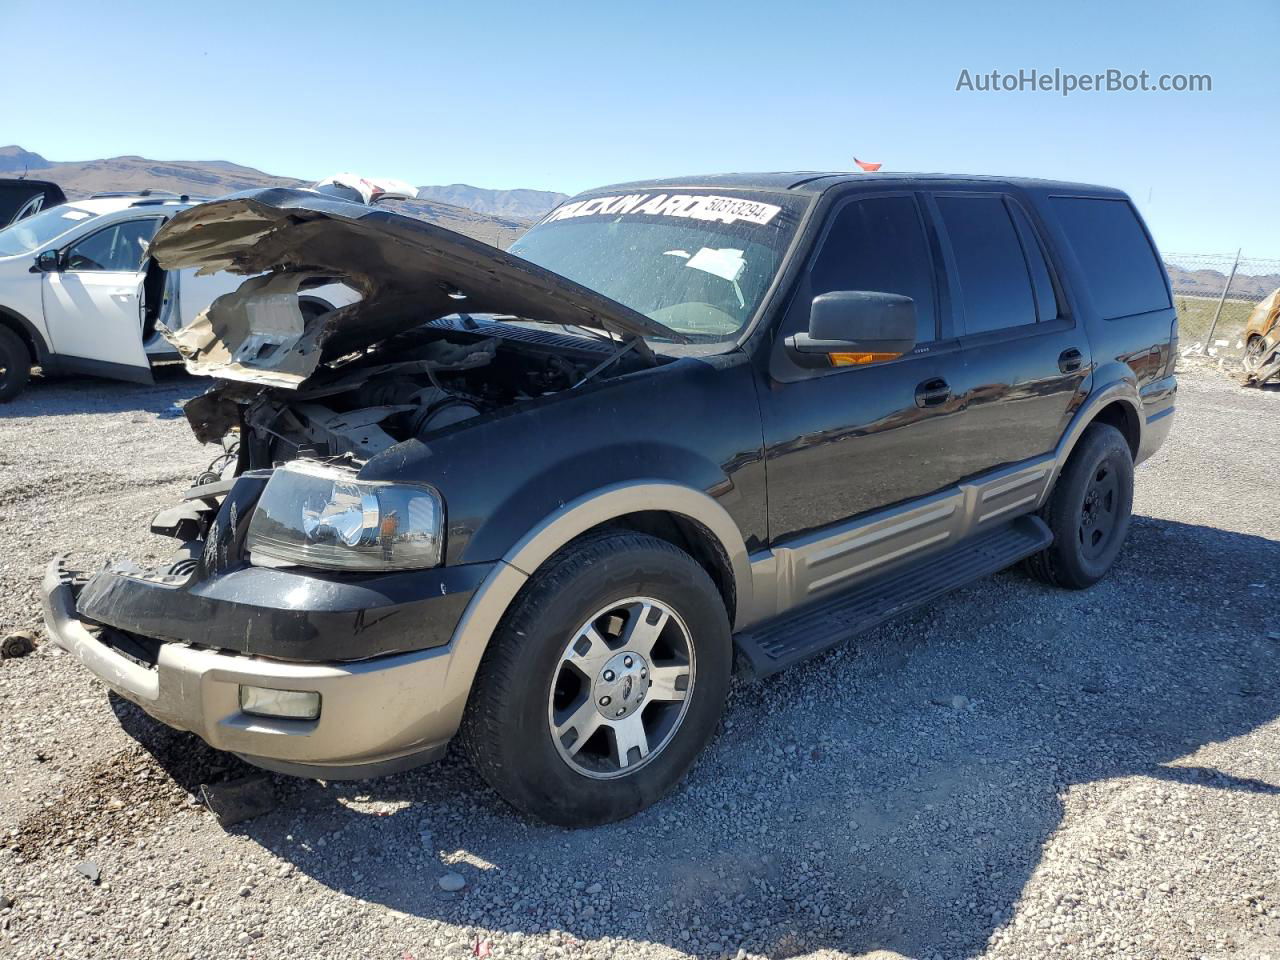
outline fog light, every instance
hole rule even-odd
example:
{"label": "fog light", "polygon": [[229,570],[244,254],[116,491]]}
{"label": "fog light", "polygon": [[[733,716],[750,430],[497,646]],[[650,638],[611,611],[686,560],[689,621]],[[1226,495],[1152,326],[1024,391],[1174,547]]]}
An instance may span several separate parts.
{"label": "fog light", "polygon": [[239,688],[239,698],[241,710],[246,713],[265,717],[314,720],[319,718],[321,698],[319,693],[313,692],[282,690],[242,685]]}

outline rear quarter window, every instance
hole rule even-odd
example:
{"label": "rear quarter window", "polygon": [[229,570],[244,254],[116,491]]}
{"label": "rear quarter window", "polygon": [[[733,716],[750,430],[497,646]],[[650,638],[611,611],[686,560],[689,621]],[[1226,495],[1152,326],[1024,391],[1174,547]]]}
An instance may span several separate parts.
{"label": "rear quarter window", "polygon": [[1112,319],[1169,308],[1170,302],[1163,268],[1132,206],[1125,200],[1072,197],[1051,197],[1050,202],[1077,260],[1084,271],[1083,281],[1103,319]]}

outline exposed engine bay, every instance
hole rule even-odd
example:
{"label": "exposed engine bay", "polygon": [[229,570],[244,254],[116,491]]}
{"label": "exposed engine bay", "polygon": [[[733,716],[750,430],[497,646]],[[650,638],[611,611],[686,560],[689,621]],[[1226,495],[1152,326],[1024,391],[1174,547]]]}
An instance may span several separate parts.
{"label": "exposed engine bay", "polygon": [[[149,253],[165,269],[226,270],[249,277],[234,291],[219,297],[187,327],[162,331],[192,373],[218,378],[218,385],[183,406],[198,441],[221,442],[238,427],[241,433],[239,469],[258,468],[303,457],[366,460],[393,446],[511,406],[661,362],[644,338],[682,344],[688,337],[589,288],[483,243],[432,224],[311,191],[272,187],[202,204],[178,215],[158,231]],[[301,292],[323,284],[343,284],[358,300],[317,315],[303,310]]]}
{"label": "exposed engine bay", "polygon": [[471,319],[445,318],[380,342],[366,351],[327,363],[296,390],[267,388],[244,406],[242,447],[245,466],[257,467],[298,457],[349,457],[362,462],[403,440],[424,438],[452,425],[528,400],[569,390],[600,376],[610,376],[651,365],[623,344],[610,340],[570,336],[509,322],[479,323]]}

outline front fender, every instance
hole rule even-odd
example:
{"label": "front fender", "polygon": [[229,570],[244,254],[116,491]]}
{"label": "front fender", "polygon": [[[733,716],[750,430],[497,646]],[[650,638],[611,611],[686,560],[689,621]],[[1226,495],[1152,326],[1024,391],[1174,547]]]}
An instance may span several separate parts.
{"label": "front fender", "polygon": [[718,502],[699,490],[657,479],[642,479],[613,485],[580,497],[553,512],[534,525],[503,557],[504,562],[530,576],[554,553],[577,536],[612,519],[640,511],[660,511],[678,515],[701,524],[716,538],[729,561],[735,583],[737,620],[741,621],[752,608],[751,579],[747,548],[739,528],[727,511]]}

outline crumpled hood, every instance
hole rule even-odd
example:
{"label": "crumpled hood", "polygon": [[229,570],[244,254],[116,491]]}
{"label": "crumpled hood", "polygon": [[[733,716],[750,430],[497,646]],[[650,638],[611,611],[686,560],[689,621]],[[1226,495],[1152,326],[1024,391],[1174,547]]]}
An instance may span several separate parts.
{"label": "crumpled hood", "polygon": [[[233,292],[220,297],[187,328],[163,331],[193,373],[287,388],[297,387],[323,361],[371,345],[396,333],[455,313],[506,314],[532,320],[596,327],[626,338],[653,336],[682,342],[686,338],[616,301],[518,257],[429,222],[300,189],[270,188],[240,193],[183,211],[160,229],[149,252],[165,270],[199,268],[200,274],[223,270],[253,276]],[[298,290],[331,282],[340,282],[360,293],[361,301],[308,320],[299,309]]]}

